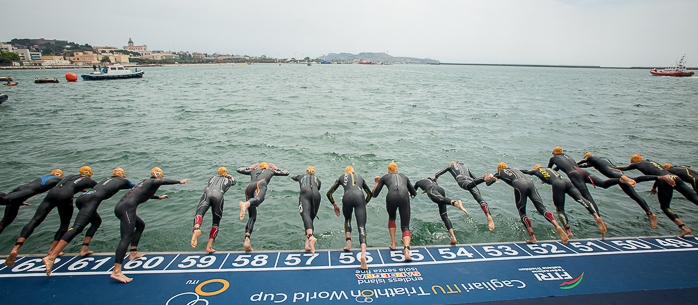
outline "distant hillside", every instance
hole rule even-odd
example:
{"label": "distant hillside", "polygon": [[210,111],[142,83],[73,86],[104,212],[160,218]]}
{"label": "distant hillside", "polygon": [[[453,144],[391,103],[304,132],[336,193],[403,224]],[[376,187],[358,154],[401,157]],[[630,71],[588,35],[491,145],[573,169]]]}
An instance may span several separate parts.
{"label": "distant hillside", "polygon": [[425,64],[436,64],[440,61],[426,58],[425,59],[408,57],[394,57],[384,53],[378,53],[364,52],[359,54],[343,53],[331,53],[317,58],[322,60],[334,62],[336,61],[343,62],[351,62],[368,61],[376,63],[402,63]]}

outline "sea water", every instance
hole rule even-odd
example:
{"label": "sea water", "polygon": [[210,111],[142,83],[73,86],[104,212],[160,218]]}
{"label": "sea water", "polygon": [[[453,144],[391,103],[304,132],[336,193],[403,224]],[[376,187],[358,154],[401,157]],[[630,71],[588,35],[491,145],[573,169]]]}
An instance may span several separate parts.
{"label": "sea water", "polygon": [[[151,167],[160,166],[168,179],[192,179],[188,184],[162,186],[158,193],[171,196],[165,200],[151,200],[138,207],[138,214],[147,224],[139,246],[140,251],[188,251],[195,210],[209,177],[215,175],[218,166],[226,166],[238,183],[225,194],[225,209],[215,249],[241,251],[246,221],[238,220],[238,202],[244,200],[244,189],[250,177],[236,173],[234,169],[267,160],[294,175],[303,174],[307,166],[313,164],[322,183],[322,199],[315,225],[318,249],[336,249],[344,246],[343,217],[337,217],[324,194],[349,164],[373,187],[373,177],[386,174],[388,164],[394,160],[413,183],[446,167],[452,161],[465,161],[475,176],[496,172],[497,163],[505,162],[511,167],[530,169],[535,163],[546,164],[557,144],[578,161],[587,150],[625,166],[634,152],[659,162],[698,166],[697,143],[698,77],[683,78],[653,77],[645,70],[413,65],[264,65],[145,67],[143,79],[66,83],[62,76],[68,72],[87,74],[90,69],[3,71],[19,82],[19,87],[0,87],[11,98],[0,106],[0,191],[7,192],[57,168],[74,175],[82,165],[91,165],[97,182],[109,176],[114,167],[123,167],[134,184],[148,177]],[[489,206],[497,228],[490,233],[484,215],[468,191],[459,188],[448,173],[438,180],[449,197],[463,200],[469,216],[450,206],[448,210],[459,243],[518,241],[528,238],[514,205],[513,189],[504,183],[478,187]],[[303,249],[304,229],[298,210],[299,185],[287,177],[275,177],[260,208],[251,243],[256,250]],[[617,187],[606,189],[589,187],[608,226],[608,236],[671,235],[679,229],[661,213],[655,196],[649,194],[652,182],[638,184],[636,189],[659,217],[659,227],[652,230],[641,208]],[[411,200],[412,245],[448,244],[449,236],[434,205],[424,193]],[[96,252],[113,252],[120,238],[119,222],[112,212],[124,190],[99,206],[103,223],[90,246]],[[386,247],[389,243],[384,191],[367,205],[368,247]],[[58,214],[54,209],[24,245],[22,253],[46,253],[58,226]],[[21,207],[19,216],[0,236],[0,254],[8,254],[23,226],[30,220],[45,193],[27,200],[33,206]],[[566,207],[576,238],[599,237],[598,229],[586,210],[568,197]],[[671,206],[690,227],[698,229],[698,208],[676,193]],[[554,230],[529,202],[527,211],[539,240],[558,238]],[[548,210],[554,211],[550,186],[535,182]],[[203,251],[213,215],[210,210],[205,216],[198,251]],[[34,77],[59,77],[60,84],[33,84]],[[67,247],[65,252],[78,252],[82,235]],[[353,218],[354,246],[358,246],[357,227]],[[333,197],[341,204],[342,188]]]}

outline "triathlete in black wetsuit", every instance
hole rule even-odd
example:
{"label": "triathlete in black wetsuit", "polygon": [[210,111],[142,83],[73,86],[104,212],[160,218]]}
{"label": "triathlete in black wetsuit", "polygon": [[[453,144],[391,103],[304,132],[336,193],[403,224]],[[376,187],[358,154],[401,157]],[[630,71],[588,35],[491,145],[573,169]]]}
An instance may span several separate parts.
{"label": "triathlete in black wetsuit", "polygon": [[48,192],[46,196],[39,205],[33,217],[28,224],[24,226],[16,243],[6,260],[5,265],[9,266],[13,266],[22,245],[31,235],[36,227],[41,224],[52,209],[57,207],[60,219],[60,225],[54,237],[49,253],[55,248],[59,240],[68,229],[73,211],[73,195],[88,188],[95,186],[97,182],[91,179],[92,173],[92,169],[88,166],[84,166],[79,169],[79,174],[67,176]]}
{"label": "triathlete in black wetsuit", "polygon": [[449,233],[451,238],[450,243],[452,245],[456,245],[457,243],[452,224],[447,213],[447,205],[455,206],[466,214],[468,214],[467,210],[462,206],[462,202],[459,200],[455,200],[445,197],[445,192],[443,188],[439,186],[433,178],[428,177],[417,181],[414,185],[415,190],[422,189],[434,203],[437,203],[440,216]]}
{"label": "triathlete in black wetsuit", "polygon": [[236,184],[235,179],[228,174],[228,170],[224,166],[217,169],[217,175],[210,178],[198,205],[196,211],[190,244],[193,249],[198,245],[198,238],[201,234],[200,227],[203,221],[203,217],[209,208],[212,208],[213,220],[206,249],[207,254],[211,254],[215,252],[212,246],[219,231],[219,226],[223,211],[224,205],[224,195],[228,189]]}
{"label": "triathlete in black wetsuit", "polygon": [[515,202],[522,222],[525,226],[531,238],[525,242],[530,243],[535,243],[536,239],[532,228],[530,219],[527,217],[526,212],[527,197],[530,198],[538,212],[546,218],[555,228],[562,242],[566,244],[569,238],[565,231],[559,226],[552,213],[545,209],[543,202],[532,181],[525,176],[520,170],[513,168],[509,168],[504,162],[498,163],[498,172],[493,175],[485,175],[484,179],[488,186],[500,179],[514,188]]}
{"label": "triathlete in black wetsuit", "polygon": [[698,171],[693,169],[688,166],[675,166],[666,162],[663,166],[668,172],[681,178],[684,182],[689,183],[693,187],[694,191],[698,192]]}
{"label": "triathlete in black wetsuit", "polygon": [[481,196],[477,185],[483,182],[482,178],[477,178],[470,172],[468,167],[462,162],[452,161],[449,166],[435,174],[434,180],[437,180],[440,176],[448,171],[453,176],[457,183],[461,188],[469,191],[475,200],[479,203],[481,208],[485,214],[488,222],[488,229],[493,232],[495,226],[487,204]]}
{"label": "triathlete in black wetsuit", "polygon": [[569,195],[577,202],[587,209],[587,210],[594,218],[601,233],[603,238],[607,231],[606,225],[598,214],[594,209],[591,202],[582,197],[581,193],[574,187],[569,179],[563,178],[560,174],[549,168],[543,168],[540,164],[536,164],[533,168],[533,170],[521,170],[522,173],[536,176],[544,183],[552,186],[552,194],[555,207],[558,214],[558,218],[563,225],[568,237],[572,237],[573,235],[570,228],[568,218],[565,212],[565,194]]}
{"label": "triathlete in black wetsuit", "polygon": [[587,188],[586,183],[589,183],[595,186],[602,187],[604,189],[622,182],[632,184],[635,182],[630,179],[611,179],[605,180],[589,173],[588,171],[580,169],[572,158],[565,154],[559,145],[552,150],[553,157],[550,158],[547,167],[555,170],[559,169],[566,173],[567,177],[578,190],[579,190],[583,197],[591,202],[595,210],[600,215],[599,209],[595,201]]}
{"label": "triathlete in black wetsuit", "polygon": [[[652,188],[658,188],[658,199],[660,207],[667,217],[675,223],[682,231],[677,236],[682,237],[692,232],[680,219],[670,206],[674,188],[686,198],[698,206],[698,195],[687,185],[678,176],[674,176],[675,186],[673,187],[668,183],[661,180],[657,180]],[[663,166],[656,162],[649,160],[644,160],[642,156],[638,154],[634,154],[631,158],[631,164],[627,166],[617,168],[624,171],[636,169],[647,175],[654,175],[661,176],[670,174]]]}
{"label": "triathlete in black wetsuit", "polygon": [[[591,167],[595,168],[598,172],[607,177],[612,178],[625,179],[622,177],[628,177],[620,170],[616,169],[614,164],[608,159],[594,156],[591,152],[587,152],[581,160],[576,164],[581,168],[586,168]],[[634,189],[634,184],[624,183],[618,183],[619,187],[643,209],[648,217],[652,228],[656,228],[657,224],[657,216],[650,209],[647,203]],[[663,178],[653,175],[647,175],[633,178],[629,178],[637,182],[649,181]],[[672,179],[665,175],[666,182],[674,183]]]}
{"label": "triathlete in black wetsuit", "polygon": [[388,173],[382,177],[375,176],[375,183],[372,196],[377,198],[384,184],[388,189],[388,193],[386,196],[386,209],[388,213],[388,227],[391,240],[390,249],[395,251],[396,243],[396,224],[397,212],[399,209],[403,246],[403,250],[405,257],[405,261],[411,261],[410,249],[411,233],[409,229],[410,213],[410,197],[414,197],[418,194],[407,176],[398,172],[398,167],[395,162],[391,162],[388,166]]}
{"label": "triathlete in black wetsuit", "polygon": [[159,187],[163,185],[183,184],[189,181],[189,179],[177,180],[167,179],[163,179],[164,173],[160,168],[156,167],[151,170],[151,177],[140,182],[122,197],[115,207],[114,212],[117,217],[120,221],[120,229],[121,239],[115,253],[115,261],[113,270],[110,277],[118,281],[125,283],[131,282],[132,278],[126,277],[122,272],[122,263],[130,244],[131,245],[129,260],[136,260],[144,255],[137,252],[137,246],[145,227],[145,223],[141,218],[137,216],[137,207],[150,199],[165,199],[170,197],[167,195],[155,195]]}
{"label": "triathlete in black wetsuit", "polygon": [[243,220],[246,212],[249,208],[249,219],[246,226],[243,246],[246,252],[253,251],[250,238],[257,216],[257,208],[265,199],[268,184],[273,176],[289,176],[288,171],[277,168],[274,164],[267,164],[266,162],[252,165],[246,168],[238,168],[236,172],[251,176],[251,180],[245,190],[246,202],[239,202],[240,210],[240,220]]}
{"label": "triathlete in black wetsuit", "polygon": [[0,233],[13,222],[17,215],[20,207],[25,204],[24,201],[38,194],[48,191],[60,182],[63,178],[63,172],[59,169],[54,169],[50,175],[42,176],[29,183],[17,187],[7,194],[3,194],[0,197],[0,205],[6,205],[3,218],[0,221]]}
{"label": "triathlete in black wetsuit", "polygon": [[321,187],[321,181],[315,176],[315,168],[312,166],[308,166],[304,175],[299,175],[291,177],[292,180],[299,182],[300,189],[298,210],[304,224],[305,232],[305,251],[310,251],[313,255],[315,252],[315,244],[317,240],[313,235],[314,231],[313,221],[318,213],[321,199],[321,195],[319,191]]}
{"label": "triathlete in black wetsuit", "polygon": [[47,256],[42,259],[46,266],[46,274],[50,276],[55,259],[63,249],[79,234],[83,231],[87,224],[92,224],[87,231],[80,252],[80,256],[85,256],[93,254],[89,249],[89,244],[94,235],[101,224],[102,220],[97,210],[101,202],[110,198],[121,190],[133,188],[134,184],[127,180],[125,171],[121,168],[115,168],[112,173],[112,177],[106,179],[94,186],[92,190],[84,193],[77,198],[75,203],[79,210],[73,225],[61,238],[59,242]]}
{"label": "triathlete in black wetsuit", "polygon": [[[359,239],[361,250],[361,269],[367,270],[366,251],[366,245],[367,235],[365,226],[366,224],[366,206],[372,197],[372,192],[367,185],[365,181],[359,174],[355,173],[352,166],[347,166],[344,171],[343,175],[339,176],[332,186],[331,186],[326,195],[332,205],[334,206],[335,214],[339,217],[339,209],[332,195],[341,184],[345,190],[342,199],[342,210],[344,217],[344,227],[346,239],[346,245],[343,250],[348,252],[351,248],[351,225],[352,211],[356,217],[356,220],[359,232]],[[365,192],[365,198],[362,191]]]}

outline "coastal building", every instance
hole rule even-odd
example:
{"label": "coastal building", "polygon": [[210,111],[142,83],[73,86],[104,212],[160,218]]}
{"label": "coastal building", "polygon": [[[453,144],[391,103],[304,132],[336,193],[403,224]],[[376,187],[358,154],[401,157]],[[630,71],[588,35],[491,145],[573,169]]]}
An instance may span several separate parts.
{"label": "coastal building", "polygon": [[33,52],[28,49],[16,49],[14,52],[18,54],[21,62],[28,62],[37,61],[41,60],[41,53],[39,52]]}
{"label": "coastal building", "polygon": [[197,52],[193,52],[192,55],[193,58],[201,59],[205,59],[205,55],[203,53]]}
{"label": "coastal building", "polygon": [[93,51],[98,54],[111,54],[115,51],[119,50],[120,49],[116,47],[106,46],[93,46]]}
{"label": "coastal building", "polygon": [[73,56],[69,58],[70,62],[76,65],[90,65],[97,64],[101,61],[97,54],[92,53],[94,52],[89,52],[85,51],[87,52],[75,52]]}
{"label": "coastal building", "polygon": [[134,45],[134,43],[131,38],[130,39],[129,37],[128,46],[124,46],[123,49],[128,51],[140,53],[142,55],[146,55],[151,53],[150,49],[149,51],[147,45],[138,46]]}
{"label": "coastal building", "polygon": [[0,51],[5,52],[15,52],[15,50],[12,44],[4,43],[0,43]]}
{"label": "coastal building", "polygon": [[119,53],[115,54],[105,55],[103,56],[107,56],[107,57],[111,63],[117,63],[122,64],[129,63],[129,60],[130,56],[126,54],[117,54]]}
{"label": "coastal building", "polygon": [[68,65],[72,64],[71,63],[70,61],[63,58],[63,56],[43,55],[41,57],[42,65],[47,66]]}
{"label": "coastal building", "polygon": [[152,51],[151,53],[147,54],[142,54],[141,58],[146,59],[155,60],[176,59],[180,59],[179,55],[171,53],[172,52],[156,51]]}

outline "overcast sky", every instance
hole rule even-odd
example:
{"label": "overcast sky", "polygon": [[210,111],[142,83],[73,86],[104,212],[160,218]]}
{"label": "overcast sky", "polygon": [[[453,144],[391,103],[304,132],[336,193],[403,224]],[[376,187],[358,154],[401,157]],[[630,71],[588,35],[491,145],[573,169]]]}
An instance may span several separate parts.
{"label": "overcast sky", "polygon": [[290,1],[162,0],[119,1],[73,0],[69,1],[39,0],[22,1],[0,0],[1,16],[0,41],[8,41],[14,38],[40,38],[66,40],[82,44],[124,47],[131,37],[137,46],[144,44],[152,50],[201,52],[279,57],[317,57],[330,53],[386,52],[390,55],[434,59],[444,62],[505,64],[591,65],[624,67],[637,66],[662,67],[670,65],[685,52],[690,67],[698,66],[698,0],[493,0],[471,1],[432,0],[428,1],[330,0]]}

